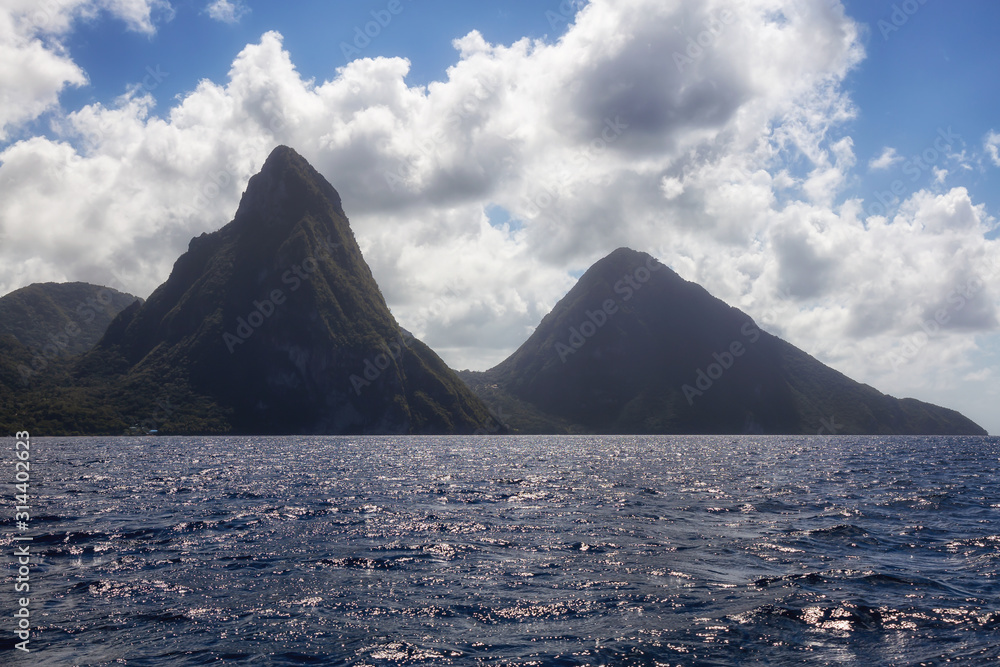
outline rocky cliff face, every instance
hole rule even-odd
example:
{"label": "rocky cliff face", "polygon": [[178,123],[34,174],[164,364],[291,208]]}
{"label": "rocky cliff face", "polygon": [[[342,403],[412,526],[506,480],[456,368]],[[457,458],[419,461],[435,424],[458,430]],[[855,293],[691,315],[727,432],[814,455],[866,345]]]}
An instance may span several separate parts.
{"label": "rocky cliff face", "polygon": [[142,305],[123,312],[77,372],[84,375],[112,367],[118,375],[104,375],[107,382],[129,388],[122,410],[142,413],[131,396],[143,394],[148,405],[169,387],[175,412],[159,429],[174,432],[213,430],[263,434],[432,433],[468,433],[493,423],[485,406],[431,350],[401,329],[392,316],[356,242],[335,189],[291,148],[277,147],[250,182],[233,221],[216,232],[196,238],[177,261],[168,280]]}
{"label": "rocky cliff face", "polygon": [[[491,371],[464,375],[483,397],[510,416],[511,425],[533,431],[547,430],[607,433],[682,433],[881,434],[982,434],[986,432],[959,413],[910,399],[898,400],[852,380],[791,345],[761,330],[749,316],[717,299],[695,283],[688,282],[647,254],[621,247],[591,267],[515,353]],[[519,424],[518,415],[526,415],[527,423]]]}

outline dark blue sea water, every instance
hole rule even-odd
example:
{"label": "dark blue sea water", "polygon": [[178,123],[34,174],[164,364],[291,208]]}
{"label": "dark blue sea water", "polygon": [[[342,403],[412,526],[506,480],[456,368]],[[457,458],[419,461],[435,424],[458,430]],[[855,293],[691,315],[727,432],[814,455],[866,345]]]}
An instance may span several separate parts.
{"label": "dark blue sea water", "polygon": [[[987,664],[1000,656],[1000,439],[989,438],[715,437],[489,437],[481,438],[107,438],[34,440],[32,548],[42,561],[31,571],[33,634],[29,656],[12,649],[13,557],[3,556],[1,663],[28,665],[691,665],[771,664],[864,665]],[[3,513],[2,553],[12,553],[12,512]]]}

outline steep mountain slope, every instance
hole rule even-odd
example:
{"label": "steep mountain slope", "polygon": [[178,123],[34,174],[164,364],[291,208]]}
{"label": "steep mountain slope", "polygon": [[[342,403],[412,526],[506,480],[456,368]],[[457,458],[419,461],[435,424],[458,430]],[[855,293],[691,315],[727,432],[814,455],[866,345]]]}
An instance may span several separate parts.
{"label": "steep mountain slope", "polygon": [[748,315],[723,303],[696,284],[688,282],[646,254],[621,247],[591,267],[515,353],[486,373],[466,373],[464,377],[496,409],[504,410],[514,428],[535,432],[547,430],[610,433],[760,433],[986,434],[980,427],[956,412],[910,399],[901,401],[853,381],[791,345],[761,330]]}
{"label": "steep mountain slope", "polygon": [[144,303],[125,310],[111,325],[95,350],[85,357],[73,372],[83,382],[99,378],[110,387],[125,387],[110,397],[122,414],[138,421],[151,411],[159,411],[158,430],[170,432],[228,432],[270,434],[425,433],[462,433],[488,428],[492,421],[485,406],[431,350],[401,329],[392,316],[356,242],[336,190],[293,149],[278,146],[250,182],[233,221],[216,232],[193,239],[187,252],[178,259],[169,278]]}

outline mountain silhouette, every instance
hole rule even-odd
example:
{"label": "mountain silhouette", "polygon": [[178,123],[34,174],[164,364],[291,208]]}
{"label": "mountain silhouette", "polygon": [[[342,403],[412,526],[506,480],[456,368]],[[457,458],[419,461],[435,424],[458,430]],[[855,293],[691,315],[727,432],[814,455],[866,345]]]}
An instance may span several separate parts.
{"label": "mountain silhouette", "polygon": [[722,302],[695,283],[688,282],[647,254],[621,247],[591,267],[544,319],[525,343],[497,367],[483,373],[463,372],[463,377],[495,410],[502,410],[512,428],[526,432],[647,433],[898,434],[987,434],[982,428],[955,411],[910,399],[897,399],[856,382],[790,344],[762,330],[748,315]]}
{"label": "mountain silhouette", "polygon": [[336,189],[292,149],[279,145],[249,183],[233,220],[217,231],[194,238],[166,281],[145,301],[109,289],[80,283],[33,285],[0,298],[0,433],[29,428],[38,435],[145,433],[200,434],[432,434],[505,432],[562,433],[985,434],[983,429],[957,412],[912,399],[896,399],[851,379],[760,328],[748,315],[722,302],[646,254],[621,247],[591,267],[510,357],[490,371],[454,373],[435,353],[400,326],[392,316],[355,239]]}
{"label": "mountain silhouette", "polygon": [[391,314],[354,237],[337,191],[296,152],[284,145],[273,150],[258,174],[251,178],[233,221],[219,230],[193,239],[165,282],[143,303],[126,308],[110,325],[97,346],[72,370],[77,381],[107,388],[107,400],[127,424],[164,433],[329,434],[400,433],[466,433],[496,427],[486,407],[435,353],[400,327]]}

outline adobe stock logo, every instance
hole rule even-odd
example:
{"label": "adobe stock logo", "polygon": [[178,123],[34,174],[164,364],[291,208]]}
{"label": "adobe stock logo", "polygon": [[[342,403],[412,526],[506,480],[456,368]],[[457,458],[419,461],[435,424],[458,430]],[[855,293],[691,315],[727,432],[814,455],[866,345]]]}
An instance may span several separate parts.
{"label": "adobe stock logo", "polygon": [[[585,310],[586,319],[577,326],[570,327],[567,343],[557,342],[555,348],[562,363],[566,363],[569,356],[574,354],[586,344],[587,340],[594,336],[600,328],[604,327],[612,316],[619,312],[620,305],[617,299],[606,299],[601,305],[600,309],[593,311]],[[627,274],[614,284],[614,292],[622,297],[620,302],[628,302],[652,278],[652,272],[660,270],[663,266],[656,258],[650,257],[644,266],[639,266],[632,272]]]}
{"label": "adobe stock logo", "polygon": [[927,0],[905,0],[904,2],[892,5],[892,12],[889,17],[889,20],[881,19],[877,22],[877,26],[883,37],[883,41],[888,41],[891,34],[898,31],[909,22],[910,18],[917,13],[920,8],[927,3]]}
{"label": "adobe stock logo", "polygon": [[686,67],[693,64],[704,56],[707,50],[715,46],[727,27],[736,22],[737,17],[732,11],[725,9],[718,12],[716,16],[710,16],[703,23],[704,28],[694,37],[688,36],[686,47],[683,53],[676,51],[672,54],[678,72],[683,73]]}
{"label": "adobe stock logo", "polygon": [[[49,362],[57,358],[61,354],[69,354],[70,346],[74,339],[83,333],[83,327],[71,320],[60,330],[48,333],[48,341],[39,349],[33,350],[34,354],[31,361],[31,368],[23,364],[18,365],[17,369],[24,384],[29,384],[32,376],[48,367]],[[95,296],[88,297],[83,301],[79,302],[74,312],[78,315],[83,323],[88,325],[94,322],[99,313],[106,312],[113,302],[113,294],[105,288],[98,291]]]}
{"label": "adobe stock logo", "polygon": [[[239,345],[244,343],[275,314],[279,307],[286,303],[290,295],[280,288],[276,288],[269,291],[262,300],[257,299],[252,301],[252,308],[245,317],[241,316],[237,318],[234,333],[223,331],[222,338],[230,354],[234,353]],[[288,285],[290,293],[297,292],[312,276],[320,267],[319,261],[316,257],[308,256],[300,264],[293,265],[281,274],[281,284]],[[332,257],[333,251],[341,247],[341,244],[332,242],[331,235],[327,235],[326,239],[321,239],[317,254],[318,257]]]}
{"label": "adobe stock logo", "polygon": [[405,350],[410,350],[410,343],[415,340],[412,335],[404,331],[392,341],[387,343],[383,342],[382,347],[384,351],[371,358],[365,360],[364,364],[363,377],[353,373],[349,378],[355,395],[360,396],[362,389],[368,387],[380,377],[391,366],[393,361],[398,363],[402,358]]}
{"label": "adobe stock logo", "polygon": [[[915,183],[926,173],[933,170],[939,161],[948,157],[955,148],[958,142],[964,142],[961,136],[952,131],[952,127],[938,128],[937,135],[932,143],[919,154],[906,161],[902,167],[903,174],[910,177],[910,181]],[[869,203],[866,211],[869,216],[885,216],[890,214],[892,208],[906,191],[907,186],[902,179],[896,179],[890,185],[890,189],[885,191],[874,191],[874,198],[879,201]]]}
{"label": "adobe stock logo", "polygon": [[383,10],[374,10],[369,13],[374,20],[366,22],[363,27],[356,26],[354,32],[353,46],[345,42],[340,42],[340,48],[347,63],[361,55],[361,51],[366,48],[390,25],[394,18],[403,12],[405,8],[400,0],[390,0]]}
{"label": "adobe stock logo", "polygon": [[[686,384],[682,386],[682,391],[690,406],[693,406],[695,396],[702,396],[730,369],[736,364],[736,360],[747,352],[747,347],[739,340],[734,340],[727,349],[712,355],[715,362],[711,364],[705,369],[698,368],[694,385]],[[746,322],[741,329],[741,334],[748,339],[750,344],[756,343],[759,339],[761,334],[752,322]]]}

